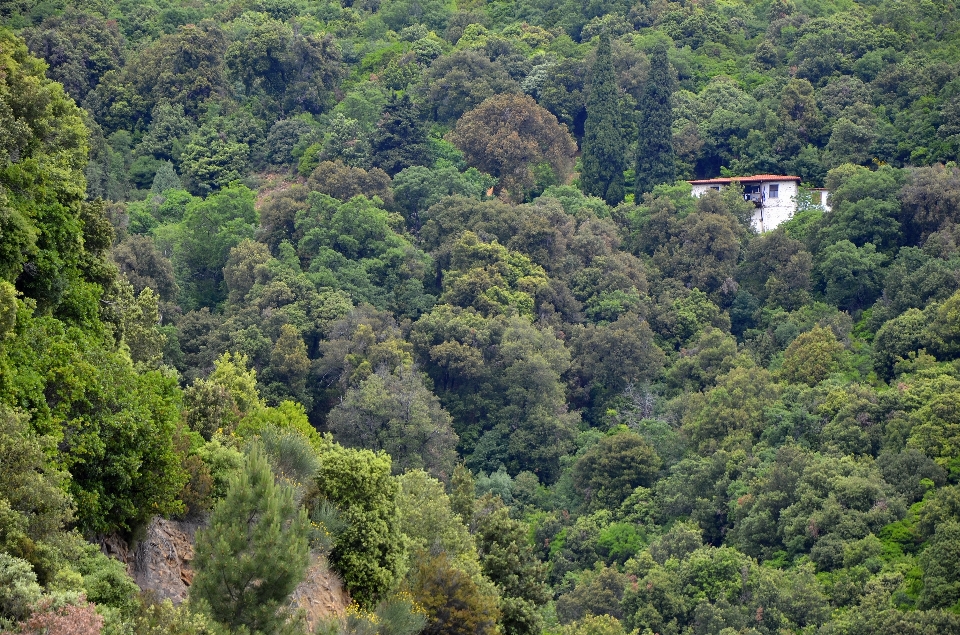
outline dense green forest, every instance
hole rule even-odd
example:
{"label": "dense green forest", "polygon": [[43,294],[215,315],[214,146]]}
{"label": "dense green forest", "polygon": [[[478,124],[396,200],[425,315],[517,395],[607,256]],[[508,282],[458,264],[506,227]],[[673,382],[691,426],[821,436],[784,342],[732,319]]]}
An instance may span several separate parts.
{"label": "dense green forest", "polygon": [[[307,634],[287,597],[318,561],[340,578],[355,604],[311,630],[328,635],[927,634],[960,633],[960,79],[960,5],[950,0],[235,0],[4,0],[0,2],[0,633],[78,635]],[[155,515],[199,523],[189,600],[178,607],[141,592],[123,565],[98,546],[115,536],[134,544]],[[785,173],[831,191],[829,212],[802,196],[794,218],[767,234],[751,230],[752,206],[735,186],[694,199],[686,179]]]}

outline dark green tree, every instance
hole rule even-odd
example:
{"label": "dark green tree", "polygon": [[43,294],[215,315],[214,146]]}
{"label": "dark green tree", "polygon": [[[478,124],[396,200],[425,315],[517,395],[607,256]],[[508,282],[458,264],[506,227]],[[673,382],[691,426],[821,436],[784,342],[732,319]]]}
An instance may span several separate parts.
{"label": "dark green tree", "polygon": [[879,376],[885,379],[892,379],[895,374],[895,366],[900,359],[907,359],[910,353],[917,351],[925,345],[925,328],[929,320],[928,316],[918,309],[912,308],[895,318],[886,322],[877,332],[874,341],[874,350],[873,354],[874,368]]}
{"label": "dark green tree", "polygon": [[920,608],[926,609],[935,608],[947,608],[955,604],[960,597],[960,570],[957,566],[960,561],[960,525],[949,521],[937,526],[935,534],[921,557],[924,574],[923,580],[924,584],[919,601]]}
{"label": "dark green tree", "polygon": [[68,94],[79,102],[97,84],[104,73],[121,68],[124,60],[124,40],[116,22],[70,7],[61,15],[49,16],[39,26],[25,29],[23,36],[32,53],[44,59],[49,65],[47,74],[49,78],[62,84]]}
{"label": "dark green tree", "polygon": [[483,594],[474,580],[467,574],[453,565],[447,555],[442,552],[436,556],[421,552],[411,573],[411,591],[416,600],[428,614],[428,623],[420,635],[489,635],[496,632],[496,624],[499,613],[495,598]]}
{"label": "dark green tree", "polygon": [[629,430],[623,429],[615,434],[604,438],[576,461],[572,472],[574,484],[592,508],[605,507],[616,508],[639,486],[650,486],[654,481],[661,464],[660,458],[649,444],[638,434]]}
{"label": "dark green tree", "polygon": [[371,141],[372,163],[388,173],[391,177],[407,167],[415,165],[427,165],[430,161],[430,150],[427,138],[427,132],[420,115],[419,109],[407,92],[401,96],[394,96],[387,106]]}
{"label": "dark green tree", "polygon": [[537,557],[529,540],[527,525],[510,517],[509,510],[498,497],[487,496],[478,503],[478,510],[475,516],[477,545],[483,572],[497,587],[500,592],[500,628],[505,635],[537,635],[543,631],[543,621],[537,609],[549,600],[550,596],[545,580],[545,565]]}
{"label": "dark green tree", "polygon": [[644,193],[651,191],[655,185],[674,182],[675,176],[674,153],[672,138],[673,115],[671,101],[673,79],[668,62],[666,45],[661,42],[656,45],[650,55],[651,68],[643,95],[639,105],[637,158],[636,163],[635,199],[639,201]]}
{"label": "dark green tree", "polygon": [[191,599],[205,601],[212,617],[232,629],[245,626],[253,632],[274,633],[287,617],[281,607],[304,575],[309,562],[309,550],[307,537],[308,519],[306,512],[296,506],[292,488],[276,484],[268,462],[259,446],[254,446],[247,458],[243,471],[234,477],[226,496],[213,510],[208,528],[198,533],[194,565],[196,573],[191,589]]}
{"label": "dark green tree", "polygon": [[328,426],[335,434],[338,441],[349,446],[389,452],[394,461],[394,471],[399,472],[417,468],[425,469],[438,478],[449,479],[455,465],[457,436],[452,427],[450,415],[443,409],[435,395],[425,385],[416,367],[406,364],[390,372],[385,367],[366,378],[358,387],[349,389],[328,417]]}
{"label": "dark green tree", "polygon": [[587,103],[587,115],[582,146],[582,165],[580,179],[581,189],[587,194],[602,198],[613,207],[624,199],[624,171],[626,159],[626,145],[623,136],[623,126],[620,108],[620,97],[612,62],[609,36],[605,34],[601,37],[594,66],[592,83]]}
{"label": "dark green tree", "polygon": [[884,255],[878,252],[872,243],[866,243],[862,247],[858,247],[848,240],[842,240],[825,248],[818,256],[820,262],[817,269],[827,301],[841,309],[854,310],[867,306],[875,300],[880,292],[880,277],[885,260]]}

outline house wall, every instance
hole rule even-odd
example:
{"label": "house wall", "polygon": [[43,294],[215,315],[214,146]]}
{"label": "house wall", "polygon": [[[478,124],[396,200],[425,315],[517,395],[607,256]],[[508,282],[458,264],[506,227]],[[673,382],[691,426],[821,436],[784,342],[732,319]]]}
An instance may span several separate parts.
{"label": "house wall", "polygon": [[[796,210],[796,201],[798,194],[798,183],[793,180],[764,182],[759,183],[763,197],[763,205],[757,208],[753,216],[753,227],[758,232],[770,231],[791,218]],[[692,195],[698,198],[709,190],[725,186],[714,184],[692,184]],[[778,198],[770,198],[769,193],[769,185],[778,185]],[[758,185],[753,182],[744,185]]]}
{"label": "house wall", "polygon": [[[796,210],[796,203],[798,192],[797,182],[793,181],[782,181],[774,183],[762,183],[763,202],[762,206],[756,209],[753,216],[753,226],[756,231],[761,232],[770,231],[791,218]],[[769,193],[769,185],[778,185],[778,198],[770,198]]]}
{"label": "house wall", "polygon": [[723,186],[717,186],[701,185],[693,184],[692,187],[692,196],[699,198],[707,191],[711,189],[716,189]]}
{"label": "house wall", "polygon": [[822,206],[826,212],[831,211],[831,206],[829,202],[829,191],[822,188],[815,188],[812,190],[813,198],[813,204]]}

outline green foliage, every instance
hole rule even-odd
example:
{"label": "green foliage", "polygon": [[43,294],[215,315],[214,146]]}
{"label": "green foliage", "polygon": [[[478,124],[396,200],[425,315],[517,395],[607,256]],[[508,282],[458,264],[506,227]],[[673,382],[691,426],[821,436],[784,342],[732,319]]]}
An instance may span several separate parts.
{"label": "green foliage", "polygon": [[589,615],[582,619],[565,626],[561,631],[564,635],[626,635],[626,631],[618,619],[610,615],[603,615],[599,616]]}
{"label": "green foliage", "polygon": [[[560,376],[569,366],[569,354],[552,332],[539,329],[522,317],[485,319],[474,312],[441,305],[419,320],[411,337],[418,357],[425,360],[428,371],[436,384],[439,397],[453,417],[455,429],[463,442],[477,444],[468,464],[475,469],[494,470],[504,462],[511,473],[527,470],[539,475],[542,480],[552,482],[558,474],[560,458],[572,448],[576,416],[566,410]],[[498,373],[493,374],[484,356],[493,354]],[[496,342],[497,350],[491,350],[488,343]]]}
{"label": "green foliage", "polygon": [[277,20],[258,14],[246,13],[233,22],[235,40],[228,47],[223,57],[223,62],[231,77],[239,81],[248,95],[263,95],[272,101],[275,108],[285,114],[296,114],[300,112],[318,113],[330,104],[330,92],[341,75],[340,54],[331,37],[308,33]]}
{"label": "green foliage", "polygon": [[394,470],[399,473],[411,469],[426,469],[433,475],[446,480],[452,473],[456,457],[455,448],[458,438],[452,428],[450,415],[442,408],[437,398],[425,388],[418,372],[411,365],[398,366],[391,374],[384,371],[376,372],[362,381],[358,387],[349,389],[343,399],[328,415],[328,423],[337,440],[347,446],[383,451],[392,456]]}
{"label": "green foliage", "polygon": [[184,148],[182,156],[182,169],[190,184],[190,190],[198,195],[217,190],[239,180],[247,169],[249,153],[249,146],[229,138],[224,138],[218,125],[206,125],[199,128],[190,138]]}
{"label": "green foliage", "polygon": [[445,561],[436,565],[441,568],[454,567],[474,578],[478,578],[480,570],[473,538],[468,534],[466,523],[471,519],[462,519],[451,506],[451,500],[444,491],[442,483],[421,470],[411,470],[400,476],[400,491],[398,499],[400,518],[400,528],[407,544],[407,553],[415,559],[426,556],[428,552],[440,550],[445,554]]}
{"label": "green foliage", "polygon": [[927,327],[927,332],[933,349],[943,355],[952,355],[960,350],[960,338],[955,326],[957,323],[956,318],[958,309],[960,309],[960,293],[955,293],[942,303],[933,305],[929,309],[933,314]]}
{"label": "green foliage", "polygon": [[616,508],[639,486],[647,486],[651,485],[658,471],[661,462],[655,451],[637,434],[631,431],[623,430],[603,439],[580,457],[573,469],[574,482],[591,508]]}
{"label": "green foliage", "polygon": [[576,627],[577,622],[593,623],[590,617],[596,615],[608,616],[609,621],[622,619],[623,614],[620,608],[620,602],[629,579],[626,575],[618,572],[616,568],[597,565],[594,569],[587,569],[581,572],[574,587],[557,599],[557,613],[562,622],[569,623],[569,627]]}
{"label": "green foliage", "polygon": [[622,118],[620,110],[620,98],[617,88],[612,63],[609,37],[604,34],[601,38],[593,68],[591,86],[586,106],[587,114],[582,145],[580,185],[586,194],[599,197],[612,206],[621,202],[625,193],[623,174],[625,167],[626,149],[622,134]]}
{"label": "green foliage", "polygon": [[3,52],[0,56],[0,66],[4,69],[0,89],[0,126],[5,131],[0,138],[0,155],[5,159],[0,167],[2,239],[0,243],[0,274],[26,296],[35,300],[40,311],[56,310],[58,315],[76,319],[95,311],[95,295],[98,291],[90,279],[90,267],[96,264],[97,250],[87,248],[82,239],[84,183],[83,167],[86,163],[88,134],[82,123],[81,112],[65,94],[61,86],[46,79],[42,62],[30,56],[22,42],[7,30],[0,32]]}
{"label": "green foliage", "polygon": [[416,165],[428,165],[431,160],[426,128],[419,117],[419,111],[407,93],[399,97],[394,97],[386,108],[371,141],[371,156],[373,164],[393,176],[405,168]]}
{"label": "green foliage", "polygon": [[472,578],[466,573],[451,563],[445,554],[433,555],[422,552],[410,576],[411,595],[427,614],[427,623],[421,633],[428,635],[486,635],[494,633],[499,616],[496,598],[482,593]]}
{"label": "green foliage", "polygon": [[184,392],[184,400],[187,407],[186,422],[190,428],[204,436],[208,440],[217,432],[229,434],[235,430],[240,420],[263,405],[257,390],[255,371],[246,369],[248,361],[245,355],[226,353],[215,361],[215,369],[207,379],[198,379]]}
{"label": "green foliage", "polygon": [[131,627],[134,632],[145,635],[212,635],[217,632],[217,628],[204,614],[192,612],[187,606],[174,607],[170,600],[151,604],[141,598],[141,606],[131,621]]}
{"label": "green foliage", "polygon": [[656,379],[663,368],[666,359],[664,353],[655,345],[655,336],[646,321],[640,321],[636,315],[625,313],[611,324],[595,326],[591,324],[575,331],[572,336],[572,342],[575,376],[586,398],[598,409],[607,405],[610,399],[635,385],[646,384]]}
{"label": "green foliage", "polygon": [[866,243],[862,247],[858,247],[848,240],[844,239],[824,249],[817,267],[823,290],[828,301],[839,307],[850,309],[864,308],[873,302],[880,290],[879,275],[885,259],[872,243]]}
{"label": "green foliage", "polygon": [[500,63],[493,62],[483,52],[468,49],[456,51],[449,55],[438,57],[425,72],[417,91],[425,95],[432,119],[448,125],[458,120],[467,112],[479,106],[483,101],[496,95],[519,92],[519,87]]}
{"label": "green foliage", "polygon": [[29,557],[33,541],[46,539],[52,536],[72,520],[74,511],[72,502],[63,490],[68,480],[68,475],[56,469],[44,451],[49,451],[50,439],[39,438],[30,430],[25,417],[9,410],[5,407],[0,407],[0,470],[0,476],[5,484],[2,500],[5,507],[4,529],[0,531],[4,551],[22,557]]}
{"label": "green foliage", "polygon": [[[58,445],[57,460],[73,477],[68,489],[77,503],[78,523],[86,531],[102,531],[135,525],[156,512],[175,512],[179,506],[174,497],[185,481],[172,441],[179,424],[180,395],[173,377],[156,370],[138,375],[126,354],[106,349],[104,342],[75,328],[67,329],[53,318],[35,318],[23,309],[18,315],[17,336],[3,351],[5,362],[19,369],[12,382],[7,383],[5,399],[23,404],[32,418],[32,426],[39,434],[50,435]],[[109,456],[109,468],[103,467]]]}
{"label": "green foliage", "polygon": [[314,193],[309,196],[309,209],[296,215],[296,232],[302,236],[297,245],[298,253],[307,266],[307,276],[318,286],[342,289],[358,302],[367,302],[381,308],[397,311],[402,315],[415,316],[433,304],[433,296],[425,292],[424,280],[430,263],[429,257],[412,245],[410,240],[402,234],[402,218],[383,209],[379,201],[356,196],[343,204],[324,194]]}
{"label": "green foliage", "polygon": [[638,140],[635,169],[636,179],[634,187],[636,201],[640,201],[645,193],[650,192],[656,185],[673,182],[675,177],[674,152],[671,131],[673,116],[670,102],[672,91],[673,81],[667,57],[667,46],[661,42],[654,47],[651,56],[650,74],[639,104],[638,121]]}
{"label": "green foliage", "polygon": [[303,577],[309,563],[307,539],[307,516],[305,511],[296,507],[292,490],[288,486],[275,484],[269,465],[260,448],[255,445],[248,455],[242,471],[232,479],[225,497],[213,510],[208,527],[198,533],[194,563],[196,572],[191,589],[191,601],[204,603],[213,619],[233,629],[244,626],[255,632],[274,632],[287,618],[284,609],[286,599]]}
{"label": "green foliage", "polygon": [[919,309],[910,309],[901,315],[887,322],[878,330],[874,340],[874,366],[879,375],[885,378],[891,378],[897,361],[907,359],[909,354],[919,350],[924,344],[924,328],[928,324],[924,314]]}
{"label": "green foliage", "polygon": [[82,583],[88,599],[96,604],[118,610],[121,615],[129,615],[135,608],[139,591],[138,587],[130,577],[124,564],[103,554],[95,545],[84,544],[78,551],[74,566],[82,576]]}
{"label": "green foliage", "polygon": [[32,605],[40,599],[41,589],[36,581],[36,577],[29,562],[0,552],[0,586],[3,590],[0,594],[0,619],[3,626],[11,626],[18,621],[23,620],[30,615]]}
{"label": "green foliage", "polygon": [[404,27],[413,24],[422,24],[431,30],[441,31],[445,26],[446,20],[452,12],[452,7],[450,2],[446,0],[430,0],[414,3],[407,0],[388,0],[381,9],[382,18],[390,28],[399,31]]}
{"label": "green foliage", "polygon": [[268,425],[261,428],[255,440],[250,442],[249,447],[258,444],[262,447],[271,469],[277,481],[294,490],[295,500],[299,501],[303,499],[305,492],[311,488],[313,479],[319,467],[317,452],[306,437],[294,429],[277,427]]}
{"label": "green foliage", "polygon": [[224,32],[218,25],[209,21],[200,25],[186,24],[152,42],[137,55],[118,78],[120,85],[100,92],[107,87],[103,81],[86,100],[96,103],[101,100],[111,102],[108,112],[102,114],[93,109],[98,118],[104,115],[122,116],[118,110],[125,107],[123,115],[130,116],[130,104],[122,101],[128,91],[141,103],[147,112],[162,99],[182,106],[188,115],[197,114],[203,101],[224,87],[224,56],[228,48]]}
{"label": "green foliage", "polygon": [[465,232],[451,248],[450,265],[444,281],[444,291],[439,300],[456,306],[471,307],[483,314],[489,316],[514,312],[524,315],[531,315],[534,308],[534,296],[547,285],[545,272],[521,253],[512,252],[496,242],[486,243],[472,232]]}
{"label": "green foliage", "polygon": [[[245,460],[238,449],[260,443],[276,475],[317,524],[310,536],[364,606],[325,630],[361,633],[468,632],[567,632],[826,633],[955,632],[960,426],[957,329],[960,112],[956,63],[959,13],[943,3],[838,2],[704,3],[395,1],[351,3],[243,0],[239,3],[13,2],[0,6],[0,21],[21,34],[0,33],[0,471],[0,551],[10,555],[3,590],[17,589],[23,631],[213,633],[224,628],[206,616],[137,601],[132,580],[79,534],[132,536],[153,515],[200,516],[225,499]],[[774,232],[751,232],[752,206],[735,186],[694,199],[684,178],[790,173],[831,192],[829,213],[801,193],[797,215]],[[303,625],[280,614],[273,624],[236,623],[234,631],[294,632]],[[583,140],[579,190],[570,184],[573,138]],[[617,181],[637,191],[620,204]]]}
{"label": "green foliage", "polygon": [[813,386],[824,379],[839,368],[839,359],[844,349],[841,343],[837,341],[836,337],[831,329],[818,326],[811,330],[800,335],[789,345],[784,353],[783,363],[781,370],[782,377],[792,383],[806,383]]}
{"label": "green foliage", "polygon": [[497,587],[500,593],[500,626],[503,632],[511,635],[536,634],[542,632],[542,619],[536,608],[548,600],[547,588],[543,580],[544,574],[543,564],[535,556],[527,537],[525,527],[519,522],[510,518],[508,510],[499,499],[488,496],[480,501],[475,518],[477,547],[483,572]]}
{"label": "green foliage", "polygon": [[488,99],[459,119],[448,139],[464,152],[468,163],[498,179],[497,189],[506,193],[514,200],[523,200],[531,189],[540,192],[548,186],[565,180],[572,166],[572,159],[576,146],[565,127],[561,126],[553,115],[541,107],[530,96],[500,95]]}
{"label": "green foliage", "polygon": [[366,450],[354,450],[334,445],[321,455],[320,468],[316,477],[319,495],[334,504],[341,512],[343,520],[348,523],[348,528],[337,538],[330,556],[331,562],[343,579],[351,596],[364,607],[372,607],[396,582],[404,557],[404,548],[400,532],[400,519],[397,500],[399,484],[391,474],[391,460],[387,455]]}
{"label": "green foliage", "polygon": [[950,608],[960,600],[960,581],[956,576],[957,541],[960,528],[955,521],[939,525],[932,540],[922,555],[922,565],[924,569],[923,588],[919,600],[919,609],[939,608]]}
{"label": "green foliage", "polygon": [[46,59],[52,62],[47,72],[49,78],[63,85],[68,94],[79,103],[93,87],[94,88],[105,73],[122,67],[125,53],[124,46],[125,42],[116,22],[108,21],[93,13],[87,13],[71,8],[62,15],[46,17],[37,27],[25,29],[23,36],[32,53],[38,57]]}
{"label": "green foliage", "polygon": [[415,232],[419,232],[422,223],[421,214],[446,196],[459,196],[482,200],[489,189],[493,187],[496,181],[473,168],[461,172],[452,166],[431,169],[423,166],[413,166],[404,169],[395,175],[392,182],[395,201],[402,208],[409,223]]}
{"label": "green foliage", "polygon": [[191,308],[197,308],[214,305],[225,297],[222,271],[231,249],[246,238],[252,238],[258,214],[254,208],[254,193],[244,186],[237,184],[225,188],[221,191],[202,200],[196,199],[187,205],[182,221],[175,228],[176,232],[172,262],[176,271],[183,304]]}
{"label": "green foliage", "polygon": [[370,612],[355,603],[348,607],[344,618],[332,617],[322,621],[316,631],[317,633],[333,635],[415,635],[422,632],[429,619],[424,614],[423,608],[415,604],[408,594],[399,594],[380,601]]}
{"label": "green foliage", "polygon": [[472,474],[461,462],[454,469],[450,484],[450,501],[451,509],[454,513],[458,514],[463,522],[468,523],[472,520],[476,495],[474,478]]}

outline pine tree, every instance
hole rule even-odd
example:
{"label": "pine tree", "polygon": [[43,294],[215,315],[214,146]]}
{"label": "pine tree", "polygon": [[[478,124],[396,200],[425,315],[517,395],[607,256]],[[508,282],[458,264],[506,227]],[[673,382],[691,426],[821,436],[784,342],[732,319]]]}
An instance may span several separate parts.
{"label": "pine tree", "polygon": [[639,106],[637,159],[636,163],[635,200],[639,202],[643,194],[652,190],[655,185],[672,182],[675,178],[674,151],[672,141],[672,123],[673,117],[671,103],[672,85],[673,79],[670,73],[666,45],[661,42],[654,47],[650,58],[651,66],[644,93]]}
{"label": "pine tree", "polygon": [[253,632],[273,633],[280,629],[287,617],[282,608],[287,598],[304,576],[309,562],[309,551],[307,537],[308,520],[306,512],[296,505],[292,488],[276,484],[267,460],[259,446],[253,446],[243,469],[232,481],[225,497],[213,510],[208,527],[197,535],[194,565],[196,573],[191,590],[191,599],[205,601],[211,617],[234,630],[243,625]]}
{"label": "pine tree", "polygon": [[162,161],[159,165],[153,180],[150,193],[152,197],[157,196],[162,196],[163,193],[171,189],[182,189],[182,183],[177,173],[173,164],[169,161]]}
{"label": "pine tree", "polygon": [[430,161],[430,151],[425,127],[419,116],[419,109],[407,94],[400,96],[394,96],[386,107],[383,118],[373,136],[371,145],[373,165],[382,169],[391,176],[412,165],[427,165]]}
{"label": "pine tree", "polygon": [[581,188],[587,194],[602,198],[613,207],[624,199],[624,180],[623,175],[626,159],[626,152],[620,108],[620,97],[613,70],[609,36],[603,33],[598,47],[596,60],[593,67],[593,79],[587,103],[587,118],[585,123],[582,150],[582,168],[580,178]]}

